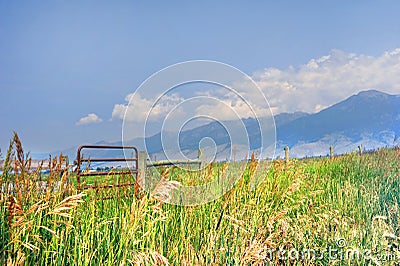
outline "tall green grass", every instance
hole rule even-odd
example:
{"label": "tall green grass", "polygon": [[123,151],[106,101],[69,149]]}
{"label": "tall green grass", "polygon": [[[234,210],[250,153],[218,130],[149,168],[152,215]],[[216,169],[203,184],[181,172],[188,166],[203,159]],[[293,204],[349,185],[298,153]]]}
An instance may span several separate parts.
{"label": "tall green grass", "polygon": [[[19,139],[15,137],[8,155],[8,169],[4,171],[0,182],[6,189],[1,192],[0,205],[2,209],[0,220],[0,264],[19,265],[232,265],[285,265],[289,264],[308,265],[362,265],[379,263],[391,265],[396,261],[379,262],[380,256],[391,254],[400,255],[399,245],[400,239],[400,180],[399,175],[400,149],[382,149],[374,153],[365,155],[351,154],[329,159],[292,160],[288,165],[281,161],[274,161],[269,171],[262,173],[263,182],[254,190],[249,187],[255,165],[249,165],[234,188],[222,197],[210,203],[198,206],[186,207],[163,204],[144,192],[128,197],[122,195],[135,193],[122,189],[85,190],[84,194],[77,191],[71,180],[75,177],[67,172],[60,176],[61,160],[55,161],[47,182],[46,190],[40,192],[36,184],[41,178],[38,172],[29,172],[29,159],[24,155]],[[322,250],[328,247],[343,249],[371,250],[370,257],[357,259],[335,258],[326,256],[318,259],[292,260],[288,257],[281,259],[276,255],[271,257],[268,252],[273,249],[300,250],[308,248]],[[165,178],[179,181],[185,184],[197,184],[198,180],[190,180],[199,177],[204,182],[220,173],[225,168],[218,164],[198,174],[189,173],[176,169],[171,169]],[[60,181],[57,190],[52,186],[56,181]],[[104,201],[105,196],[113,197]]]}

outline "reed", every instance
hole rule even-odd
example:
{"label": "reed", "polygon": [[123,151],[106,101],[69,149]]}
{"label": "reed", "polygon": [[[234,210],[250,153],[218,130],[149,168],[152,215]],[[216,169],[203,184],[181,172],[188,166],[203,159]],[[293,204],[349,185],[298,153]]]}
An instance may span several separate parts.
{"label": "reed", "polygon": [[[1,179],[2,188],[0,202],[2,210],[0,220],[0,264],[7,265],[264,265],[329,265],[362,265],[379,263],[380,256],[390,254],[399,256],[400,229],[400,177],[400,149],[383,149],[371,154],[351,154],[329,158],[301,160],[291,159],[287,165],[281,160],[272,162],[269,172],[255,172],[256,163],[255,157],[247,166],[245,172],[236,172],[242,176],[233,189],[223,197],[204,205],[187,207],[163,204],[137,187],[130,188],[94,189],[79,193],[75,187],[74,174],[61,169],[62,157],[52,159],[50,175],[44,177],[37,171],[30,171],[29,157],[24,153],[21,142],[15,133],[6,156],[6,164]],[[196,184],[209,181],[225,171],[227,164],[214,164],[197,174],[180,169],[165,169],[161,179],[154,189],[152,194],[161,198],[167,198],[170,190],[177,188],[182,184]],[[280,248],[285,250],[311,248],[321,250],[329,246],[339,249],[372,250],[368,258],[333,259],[326,257],[316,260],[293,260],[270,255],[271,250]],[[264,181],[255,189],[250,189],[250,181],[256,173]],[[339,248],[338,240],[345,241],[345,246]],[[104,200],[107,195],[112,198]]]}

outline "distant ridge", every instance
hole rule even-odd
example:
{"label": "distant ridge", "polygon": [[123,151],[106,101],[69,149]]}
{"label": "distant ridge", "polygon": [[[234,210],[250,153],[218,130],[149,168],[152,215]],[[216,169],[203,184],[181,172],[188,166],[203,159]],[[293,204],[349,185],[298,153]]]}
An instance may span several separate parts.
{"label": "distant ridge", "polygon": [[[375,149],[381,147],[389,147],[400,145],[400,97],[375,90],[369,90],[360,92],[317,113],[311,114],[301,112],[275,114],[275,120],[277,136],[277,155],[283,155],[283,147],[287,145],[291,148],[291,155],[297,157],[327,155],[330,145],[334,146],[336,153],[345,153],[356,149],[360,143],[367,149]],[[183,150],[197,152],[199,140],[206,136],[213,138],[217,146],[223,149],[229,148],[229,138],[223,127],[219,126],[216,121],[202,126],[181,132],[180,136]],[[160,133],[146,139],[148,152],[160,158],[162,149]],[[251,136],[259,134],[257,122],[251,118],[242,120]],[[139,139],[135,139],[127,143],[143,149],[140,145],[143,141]],[[240,126],[241,121],[224,121],[233,127]],[[62,152],[75,157],[76,147]],[[121,142],[112,143],[100,142],[104,144],[120,145]],[[253,149],[257,148],[257,142],[251,143]]]}

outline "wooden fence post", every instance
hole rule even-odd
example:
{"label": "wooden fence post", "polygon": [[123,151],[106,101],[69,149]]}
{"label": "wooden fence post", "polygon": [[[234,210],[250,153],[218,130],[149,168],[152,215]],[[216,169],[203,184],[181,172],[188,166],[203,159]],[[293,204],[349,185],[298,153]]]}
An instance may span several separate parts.
{"label": "wooden fence post", "polygon": [[203,149],[199,148],[198,151],[198,160],[200,163],[199,168],[202,169],[204,162],[204,154]]}
{"label": "wooden fence post", "polygon": [[285,159],[286,163],[289,163],[289,158],[290,160],[289,155],[289,147],[287,146],[286,145],[284,149],[285,151]]}
{"label": "wooden fence post", "polygon": [[331,145],[329,149],[330,149],[330,158],[333,158],[334,156],[334,149],[332,145]]}

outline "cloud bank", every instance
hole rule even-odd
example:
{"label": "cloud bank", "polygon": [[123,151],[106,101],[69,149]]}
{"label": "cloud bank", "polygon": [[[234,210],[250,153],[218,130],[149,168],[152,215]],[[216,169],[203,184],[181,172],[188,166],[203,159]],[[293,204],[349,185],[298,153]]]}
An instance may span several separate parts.
{"label": "cloud bank", "polygon": [[374,89],[393,94],[400,94],[400,47],[377,57],[349,53],[339,50],[332,50],[329,54],[316,59],[312,59],[307,63],[298,67],[290,67],[283,70],[275,68],[269,68],[256,72],[252,77],[257,83],[265,94],[271,106],[276,113],[287,112],[301,111],[313,113],[319,111],[360,91]]}
{"label": "cloud bank", "polygon": [[[268,68],[253,73],[252,77],[265,95],[274,114],[299,111],[315,113],[352,95],[364,90],[374,89],[393,94],[400,94],[400,47],[391,51],[386,52],[377,57],[359,54],[349,53],[339,50],[333,50],[327,55],[322,56],[297,67],[291,66],[286,69]],[[129,94],[125,99],[126,103],[115,105],[112,114],[113,119],[124,119],[125,112],[127,121],[134,122],[143,122],[146,118],[149,110],[152,109],[150,117],[153,121],[162,117],[175,106],[186,99],[178,93],[165,96],[153,107],[153,100],[143,98],[138,94]],[[195,113],[208,113],[228,120],[236,118],[236,114],[225,107],[232,107],[240,116],[245,118],[251,116],[251,111],[246,103],[241,101],[233,94],[222,89],[198,91],[196,95],[206,95],[217,98],[222,102],[218,104],[205,104],[201,106],[192,106]],[[99,121],[98,117],[91,114],[77,122],[81,124]],[[248,102],[254,110],[261,107],[255,102]],[[247,86],[244,83],[237,86]],[[128,105],[129,101],[135,104]],[[254,97],[247,97],[243,95],[245,99]]]}

